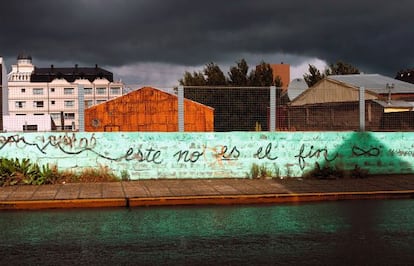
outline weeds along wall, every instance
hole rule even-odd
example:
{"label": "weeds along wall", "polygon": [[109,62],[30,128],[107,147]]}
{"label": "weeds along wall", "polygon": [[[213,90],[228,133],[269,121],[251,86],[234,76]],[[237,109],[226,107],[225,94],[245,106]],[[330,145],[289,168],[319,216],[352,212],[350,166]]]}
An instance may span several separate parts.
{"label": "weeds along wall", "polygon": [[252,166],[264,168],[268,175],[275,177],[299,177],[314,169],[316,165],[321,166],[329,165],[344,170],[351,170],[357,167],[366,170],[371,174],[402,174],[413,173],[414,161],[414,134],[401,132],[391,133],[351,132],[234,132],[212,133],[165,133],[121,132],[88,133],[6,133],[0,134],[0,156],[7,158],[26,158],[41,165],[56,165],[61,170],[71,170],[78,171],[84,168],[94,168],[107,167],[117,174],[128,172],[131,179],[175,178],[250,178]]}

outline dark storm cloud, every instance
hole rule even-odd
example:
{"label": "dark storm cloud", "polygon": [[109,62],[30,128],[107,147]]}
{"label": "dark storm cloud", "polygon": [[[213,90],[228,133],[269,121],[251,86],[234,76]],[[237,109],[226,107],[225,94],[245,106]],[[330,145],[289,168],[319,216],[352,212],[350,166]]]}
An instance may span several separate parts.
{"label": "dark storm cloud", "polygon": [[243,53],[262,54],[282,53],[307,57],[315,57],[331,62],[341,60],[354,64],[366,72],[376,72],[391,75],[404,68],[413,67],[414,57],[412,45],[414,41],[414,29],[412,20],[413,0],[379,1],[360,1],[302,0],[298,1],[244,0],[212,0],[208,1],[186,0],[101,0],[28,0],[26,1],[0,1],[2,31],[0,41],[0,56],[14,59],[21,50],[30,53],[34,58],[54,62],[65,61],[91,65],[95,63],[114,66],[119,66],[136,62],[159,62],[182,65],[201,65],[209,62],[238,61]]}

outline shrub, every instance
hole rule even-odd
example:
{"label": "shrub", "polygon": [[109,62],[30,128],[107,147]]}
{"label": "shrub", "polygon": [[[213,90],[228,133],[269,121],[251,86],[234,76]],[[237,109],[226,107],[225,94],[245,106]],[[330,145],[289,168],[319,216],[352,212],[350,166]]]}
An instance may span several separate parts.
{"label": "shrub", "polygon": [[262,178],[271,177],[272,175],[272,171],[268,169],[265,165],[261,165],[259,169],[260,171],[260,177]]}
{"label": "shrub", "polygon": [[319,163],[315,161],[315,168],[305,174],[304,177],[307,177],[321,179],[332,179],[343,178],[344,176],[344,171],[336,167],[333,167],[328,164],[325,165],[321,167]]}
{"label": "shrub", "polygon": [[3,186],[7,185],[26,184],[47,184],[53,182],[53,171],[49,167],[49,165],[44,165],[41,167],[35,163],[31,163],[29,159],[14,159],[0,158],[0,185]]}
{"label": "shrub", "polygon": [[66,182],[70,183],[73,182],[104,182],[119,181],[119,178],[111,172],[109,168],[101,166],[99,169],[89,168],[85,169],[81,172],[77,173],[70,171],[58,171],[57,165],[50,167],[49,164],[40,166],[36,163],[31,163],[29,159],[14,159],[0,158],[0,186],[21,185],[32,185],[53,184]]}
{"label": "shrub", "polygon": [[364,178],[368,176],[369,175],[369,171],[365,169],[360,168],[358,165],[355,165],[354,169],[351,172],[351,177],[354,178]]}
{"label": "shrub", "polygon": [[122,170],[121,173],[121,180],[124,181],[130,181],[130,176],[127,170]]}
{"label": "shrub", "polygon": [[83,170],[79,175],[78,173],[78,180],[81,182],[105,182],[109,181],[110,182],[115,181],[119,181],[119,179],[116,175],[111,172],[109,168],[105,166],[101,166],[99,169],[91,168],[87,168]]}
{"label": "shrub", "polygon": [[250,177],[253,178],[258,178],[260,172],[259,165],[254,163],[251,167],[250,172]]}
{"label": "shrub", "polygon": [[250,172],[250,178],[261,178],[272,177],[272,171],[267,168],[266,165],[259,165],[254,163],[251,167]]}

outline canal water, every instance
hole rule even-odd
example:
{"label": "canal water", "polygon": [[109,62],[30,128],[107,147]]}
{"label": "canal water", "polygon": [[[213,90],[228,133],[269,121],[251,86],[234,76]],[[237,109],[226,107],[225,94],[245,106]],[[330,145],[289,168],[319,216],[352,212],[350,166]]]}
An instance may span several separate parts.
{"label": "canal water", "polygon": [[344,201],[278,205],[161,207],[122,209],[94,209],[31,211],[0,211],[0,265],[414,265],[414,200],[367,200],[365,201]]}

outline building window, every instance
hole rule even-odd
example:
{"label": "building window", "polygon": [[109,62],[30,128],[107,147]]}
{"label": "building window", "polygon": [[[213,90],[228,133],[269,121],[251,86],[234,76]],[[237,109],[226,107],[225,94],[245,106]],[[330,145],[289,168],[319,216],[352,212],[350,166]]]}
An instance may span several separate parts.
{"label": "building window", "polygon": [[66,130],[73,130],[73,127],[70,125],[65,125],[63,129]]}
{"label": "building window", "polygon": [[21,91],[21,93],[25,93],[26,90],[24,89],[26,88],[22,88]]}
{"label": "building window", "polygon": [[38,126],[36,125],[23,125],[23,131],[36,131],[38,130]]}
{"label": "building window", "polygon": [[43,95],[43,88],[33,88],[33,95]]}
{"label": "building window", "polygon": [[44,113],[34,113],[35,116],[40,116],[44,115]]}
{"label": "building window", "polygon": [[106,102],[106,100],[98,100],[96,101],[98,105],[99,104]]}
{"label": "building window", "polygon": [[50,90],[51,92],[55,92],[55,88],[50,88]]}
{"label": "building window", "polygon": [[92,93],[92,88],[84,88],[84,94],[87,95],[91,95]]}
{"label": "building window", "polygon": [[39,108],[43,108],[44,106],[44,102],[42,101],[34,101],[33,104],[33,106]]}
{"label": "building window", "polygon": [[15,107],[18,108],[24,108],[25,107],[25,103],[27,102],[24,101],[16,101],[15,103]]}
{"label": "building window", "polygon": [[119,95],[121,91],[120,87],[112,87],[110,90],[111,94],[114,95]]}
{"label": "building window", "polygon": [[64,93],[65,95],[69,95],[74,94],[74,88],[64,88]]}
{"label": "building window", "polygon": [[55,100],[52,100],[51,103],[51,105],[55,105]]}
{"label": "building window", "polygon": [[85,107],[86,108],[87,108],[93,105],[93,100],[86,100],[84,101]]}
{"label": "building window", "polygon": [[67,100],[69,101],[64,101],[64,106],[67,107],[73,107],[74,105],[74,101],[72,100]]}
{"label": "building window", "polygon": [[58,121],[60,118],[60,113],[50,113],[51,118],[55,121]]}
{"label": "building window", "polygon": [[106,88],[99,87],[101,88],[96,88],[96,94],[101,95],[106,94]]}
{"label": "building window", "polygon": [[18,114],[20,113],[16,114],[16,116],[25,116],[27,114]]}
{"label": "building window", "polygon": [[75,119],[75,113],[64,113],[64,119]]}

